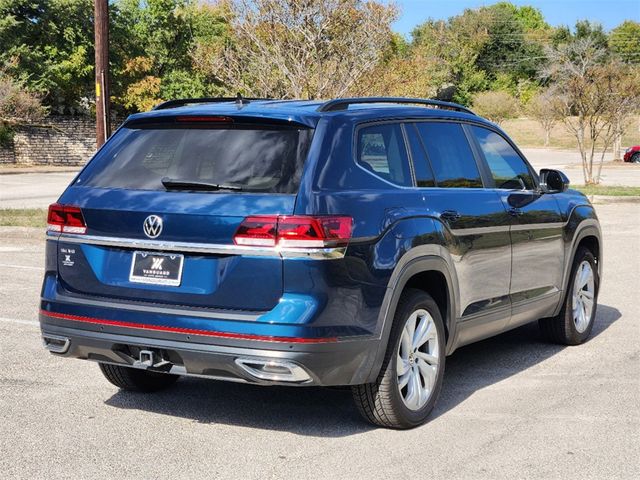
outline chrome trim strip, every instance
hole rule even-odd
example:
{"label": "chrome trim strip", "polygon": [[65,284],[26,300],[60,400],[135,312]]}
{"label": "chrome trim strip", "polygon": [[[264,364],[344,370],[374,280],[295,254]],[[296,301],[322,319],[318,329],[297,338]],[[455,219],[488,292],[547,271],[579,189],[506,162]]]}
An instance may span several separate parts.
{"label": "chrome trim strip", "polygon": [[[43,333],[42,337],[44,348],[54,353],[63,354],[67,352],[69,348],[70,344],[70,338],[63,336]],[[49,341],[52,340],[62,342],[62,345],[56,344]]]}
{"label": "chrome trim strip", "polygon": [[297,259],[330,260],[343,258],[347,247],[314,248],[272,247],[264,247],[233,245],[178,242],[167,242],[152,240],[70,234],[47,232],[47,239],[58,240],[69,243],[98,245],[112,247],[161,251],[223,255],[237,255],[258,256]]}

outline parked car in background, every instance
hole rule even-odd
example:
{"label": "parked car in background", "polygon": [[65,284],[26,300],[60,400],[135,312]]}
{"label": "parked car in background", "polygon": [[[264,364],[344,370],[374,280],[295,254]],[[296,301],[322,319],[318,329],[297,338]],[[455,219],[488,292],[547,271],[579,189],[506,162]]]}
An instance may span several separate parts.
{"label": "parked car in background", "polygon": [[636,145],[638,146],[633,146],[626,149],[623,158],[624,162],[636,163],[640,163],[640,145]]}
{"label": "parked car in background", "polygon": [[268,385],[350,386],[361,415],[377,425],[406,429],[423,423],[435,405],[443,380],[446,357],[460,347],[536,320],[548,340],[572,346],[586,341],[594,324],[602,265],[601,231],[595,210],[583,194],[568,189],[568,180],[560,171],[544,169],[538,175],[501,128],[457,104],[421,99],[363,98],[310,101],[245,100],[240,98],[169,101],[150,112],[132,115],[105,144],[49,210],[45,271],[39,315],[45,347],[56,355],[97,361],[106,378],[121,389],[148,392],[171,386],[181,375]]}

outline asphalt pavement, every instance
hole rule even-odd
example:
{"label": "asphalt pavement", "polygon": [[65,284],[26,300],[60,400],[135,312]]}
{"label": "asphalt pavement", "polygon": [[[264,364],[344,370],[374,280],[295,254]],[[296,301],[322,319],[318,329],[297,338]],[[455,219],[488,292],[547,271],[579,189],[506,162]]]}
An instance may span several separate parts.
{"label": "asphalt pavement", "polygon": [[185,378],[168,391],[149,395],[122,392],[107,382],[93,363],[52,356],[42,348],[36,319],[43,261],[43,234],[42,230],[0,227],[0,478],[59,478],[144,479],[148,478],[299,479],[368,479],[431,478],[457,479],[530,478],[577,479],[640,479],[640,307],[636,294],[640,264],[640,207],[636,204],[598,205],[604,232],[604,274],[593,338],[579,347],[563,347],[542,342],[535,323],[461,349],[448,358],[442,395],[429,423],[407,432],[374,428],[361,420],[347,391],[337,389],[262,387]]}

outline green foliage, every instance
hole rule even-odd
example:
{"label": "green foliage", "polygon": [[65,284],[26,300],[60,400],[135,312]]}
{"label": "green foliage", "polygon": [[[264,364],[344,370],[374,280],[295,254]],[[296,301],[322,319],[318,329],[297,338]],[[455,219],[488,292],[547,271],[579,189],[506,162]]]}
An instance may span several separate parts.
{"label": "green foliage", "polygon": [[79,99],[91,95],[93,90],[93,35],[92,18],[93,0],[0,0],[0,67],[4,65],[8,72],[20,80],[25,82],[28,88],[43,95],[45,102],[60,111],[75,110],[79,105]]}
{"label": "green foliage", "polygon": [[195,0],[121,0],[115,4],[114,23],[118,25],[117,44],[122,62],[115,74],[119,81],[115,82],[113,93],[116,101],[128,109],[145,110],[166,99],[214,95],[220,92],[220,87],[203,73],[196,71],[191,54],[198,42],[213,43],[224,40],[228,30],[228,24],[221,8],[198,4]]}
{"label": "green foliage", "polygon": [[611,31],[609,38],[609,45],[612,50],[621,57],[622,60],[629,63],[640,64],[640,23],[628,20]]}
{"label": "green foliage", "polygon": [[0,147],[5,147],[11,145],[13,141],[14,133],[14,129],[8,126],[0,124]]}
{"label": "green foliage", "polygon": [[[388,94],[412,96],[433,96],[469,105],[476,93],[491,90],[507,93],[524,106],[541,90],[541,72],[549,65],[548,50],[586,39],[606,53],[603,62],[618,58],[629,64],[640,64],[640,23],[628,20],[607,34],[600,25],[586,20],[577,22],[574,27],[551,28],[538,8],[502,2],[465,11],[445,21],[430,19],[415,28],[409,40],[393,32],[385,32],[385,39],[374,43],[381,53],[371,52],[371,63],[361,58],[358,67],[365,63],[367,72],[348,90],[352,94]],[[219,72],[230,65],[220,61],[221,52],[232,52],[242,45],[236,6],[243,2],[226,0],[110,0],[110,22],[111,101],[116,111],[123,113],[147,109],[163,100],[180,97],[227,95],[255,89],[259,81],[263,91],[280,91],[282,82],[296,71],[302,84],[311,78],[310,72],[319,63],[326,69],[344,59],[349,42],[345,40],[337,62],[327,61],[325,52],[309,53],[309,66],[297,68],[298,61],[293,62],[290,73],[282,73],[284,61],[305,45],[292,28],[295,15],[272,27],[278,38],[288,38],[287,49],[262,52],[267,62],[256,66],[255,52],[251,51],[236,65],[234,75],[226,77]],[[92,110],[94,95],[93,0],[0,0],[0,69],[37,97],[53,112],[72,113]],[[391,5],[385,0],[355,0],[340,4],[338,30],[325,34],[327,43],[345,28],[352,29],[351,43],[363,44],[371,40],[371,31],[359,37],[365,23],[355,13],[366,6],[372,14]],[[257,21],[257,28],[247,30],[245,37],[254,39],[243,50],[259,41],[266,44],[269,22]],[[273,0],[273,5],[299,13],[311,5],[310,1]],[[336,77],[331,73],[318,78]],[[277,64],[275,52],[282,57]],[[323,8],[332,2],[324,1]]]}

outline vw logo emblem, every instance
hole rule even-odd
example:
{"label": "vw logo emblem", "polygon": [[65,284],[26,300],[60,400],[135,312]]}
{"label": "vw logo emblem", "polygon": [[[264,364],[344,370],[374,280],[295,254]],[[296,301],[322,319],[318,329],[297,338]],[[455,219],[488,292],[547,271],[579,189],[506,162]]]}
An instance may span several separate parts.
{"label": "vw logo emblem", "polygon": [[143,226],[143,230],[146,235],[150,238],[157,238],[161,234],[163,226],[162,218],[156,215],[149,215],[144,221]]}

